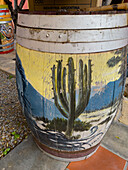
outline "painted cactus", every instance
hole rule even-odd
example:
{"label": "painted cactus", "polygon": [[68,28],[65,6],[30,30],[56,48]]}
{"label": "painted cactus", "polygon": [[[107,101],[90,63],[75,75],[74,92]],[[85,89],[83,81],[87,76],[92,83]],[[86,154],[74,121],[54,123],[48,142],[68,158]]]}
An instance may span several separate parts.
{"label": "painted cactus", "polygon": [[67,124],[66,137],[70,139],[71,138],[74,124],[74,120],[78,118],[83,111],[84,111],[88,104],[90,96],[91,90],[91,60],[88,60],[88,69],[86,64],[85,64],[83,69],[83,62],[80,58],[79,63],[79,96],[77,105],[76,103],[76,88],[75,75],[74,62],[72,57],[71,56],[68,60],[68,95],[66,92],[66,77],[67,71],[65,67],[62,70],[62,60],[56,61],[58,62],[57,67],[57,72],[55,65],[53,66],[52,71],[52,81],[53,85],[54,99],[56,107],[58,108],[62,115],[68,119]]}

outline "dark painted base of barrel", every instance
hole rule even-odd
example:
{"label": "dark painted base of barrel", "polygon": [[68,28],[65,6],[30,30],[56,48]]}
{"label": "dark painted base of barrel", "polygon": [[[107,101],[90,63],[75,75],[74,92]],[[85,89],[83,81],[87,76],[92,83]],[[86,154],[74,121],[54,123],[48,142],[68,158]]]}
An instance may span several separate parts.
{"label": "dark painted base of barrel", "polygon": [[93,147],[92,148],[81,151],[70,152],[66,151],[55,150],[55,149],[47,147],[47,146],[41,143],[33,136],[36,143],[38,147],[42,150],[49,156],[55,159],[63,161],[78,161],[83,160],[89,157],[93,154],[95,153],[98,148],[100,144],[100,143]]}

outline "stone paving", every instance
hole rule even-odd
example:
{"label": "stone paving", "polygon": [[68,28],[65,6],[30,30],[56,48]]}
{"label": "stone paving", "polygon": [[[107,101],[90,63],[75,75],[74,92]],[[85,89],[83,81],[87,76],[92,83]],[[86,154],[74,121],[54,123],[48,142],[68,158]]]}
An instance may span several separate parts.
{"label": "stone paving", "polygon": [[122,105],[121,115],[119,119],[119,123],[120,122],[128,126],[128,98],[124,97]]}
{"label": "stone paving", "polygon": [[15,75],[15,51],[12,52],[8,54],[3,54],[5,55],[1,54],[0,55],[0,69],[5,71],[6,72],[11,73],[9,74]]}
{"label": "stone paving", "polygon": [[29,139],[26,139],[17,147],[9,153],[6,157],[1,160],[0,161],[0,170],[63,170],[68,166],[69,162],[64,162],[53,159],[49,157],[39,150],[36,145],[31,135],[27,138]]}

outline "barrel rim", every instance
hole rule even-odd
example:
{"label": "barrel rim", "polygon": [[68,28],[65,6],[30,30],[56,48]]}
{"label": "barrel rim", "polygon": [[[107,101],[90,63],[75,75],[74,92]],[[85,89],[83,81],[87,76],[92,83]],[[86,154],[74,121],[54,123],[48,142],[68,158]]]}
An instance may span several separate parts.
{"label": "barrel rim", "polygon": [[62,11],[30,11],[23,9],[25,10],[21,10],[17,12],[20,14],[24,14],[33,15],[63,15],[61,16],[66,15],[99,15],[103,14],[101,15],[116,14],[123,14],[128,13],[128,10],[124,11],[123,10],[121,11],[113,11],[115,10],[111,11],[97,11],[99,12],[95,11],[91,12],[93,11],[66,11],[68,12]]}
{"label": "barrel rim", "polygon": [[30,15],[22,13],[19,13],[18,16],[18,22],[17,24],[25,27],[38,28],[63,30],[70,29],[75,29],[73,30],[82,29],[95,29],[112,28],[116,28],[128,26],[127,19],[127,14],[125,13],[121,14],[117,14],[97,15]]}

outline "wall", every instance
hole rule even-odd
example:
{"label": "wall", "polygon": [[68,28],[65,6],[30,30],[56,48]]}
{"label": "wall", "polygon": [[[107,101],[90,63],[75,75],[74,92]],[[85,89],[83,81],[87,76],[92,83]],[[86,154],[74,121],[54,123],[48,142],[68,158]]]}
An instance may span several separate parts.
{"label": "wall", "polygon": [[[24,3],[23,9],[28,9],[28,0],[26,0],[25,5]],[[14,8],[14,0],[9,0],[13,3],[12,4]],[[19,4],[21,0],[18,0],[18,4]]]}

